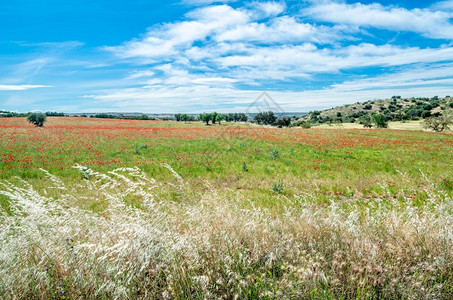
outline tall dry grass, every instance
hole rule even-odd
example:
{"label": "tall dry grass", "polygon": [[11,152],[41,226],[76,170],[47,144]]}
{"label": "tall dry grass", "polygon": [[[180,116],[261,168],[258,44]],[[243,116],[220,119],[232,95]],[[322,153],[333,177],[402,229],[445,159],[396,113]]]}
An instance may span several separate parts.
{"label": "tall dry grass", "polygon": [[[453,299],[453,202],[427,182],[428,201],[415,205],[408,196],[404,201],[384,199],[368,199],[366,203],[353,200],[340,203],[321,204],[308,193],[292,199],[293,204],[280,216],[261,208],[244,209],[239,193],[236,198],[228,197],[206,184],[206,193],[194,197],[189,195],[187,183],[168,166],[164,166],[176,177],[175,183],[160,183],[148,178],[137,168],[124,168],[101,174],[77,165],[82,175],[79,186],[68,186],[60,179],[48,173],[49,186],[41,191],[18,179],[0,182],[0,193],[10,199],[10,213],[0,213],[0,294],[5,299],[48,298],[91,299],[186,298],[254,298],[366,298]],[[107,209],[95,212],[78,207],[78,201],[108,201]],[[139,197],[142,204],[139,209],[129,205],[124,200]],[[166,191],[180,194],[177,202],[162,198]],[[80,190],[92,191],[93,199],[81,199]]]}

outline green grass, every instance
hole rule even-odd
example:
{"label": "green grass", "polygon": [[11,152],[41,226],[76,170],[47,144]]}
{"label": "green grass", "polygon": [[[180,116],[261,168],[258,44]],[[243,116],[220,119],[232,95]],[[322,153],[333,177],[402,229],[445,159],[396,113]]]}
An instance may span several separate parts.
{"label": "green grass", "polygon": [[34,128],[21,119],[5,119],[8,126],[0,128],[0,226],[5,229],[0,232],[0,293],[9,298],[89,298],[239,298],[243,299],[308,298],[318,299],[451,298],[453,279],[452,201],[453,179],[451,164],[453,157],[453,135],[417,131],[345,129],[280,129],[231,124],[208,126],[198,123],[109,120],[95,120],[80,118],[50,118],[44,128]]}
{"label": "green grass", "polygon": [[[7,179],[16,176],[32,181],[39,186],[45,187],[47,179],[38,168],[43,168],[56,175],[76,181],[82,176],[71,167],[77,163],[101,172],[107,172],[113,168],[137,166],[149,176],[162,181],[172,180],[171,176],[162,170],[161,163],[167,163],[197,190],[201,188],[205,179],[224,192],[241,190],[246,198],[261,206],[278,208],[281,201],[280,196],[272,191],[274,182],[279,180],[285,183],[285,193],[290,197],[305,192],[313,192],[322,200],[323,196],[334,194],[343,199],[367,197],[398,197],[405,193],[422,192],[427,179],[451,196],[453,191],[441,182],[451,182],[453,178],[450,166],[453,154],[452,148],[453,136],[444,134],[435,134],[415,131],[372,130],[267,129],[239,128],[231,124],[208,126],[198,123],[137,121],[131,122],[97,120],[88,122],[83,119],[50,118],[45,128],[2,129],[0,153],[0,178]],[[381,189],[382,184],[391,188],[390,196]],[[53,125],[68,126],[63,129],[51,127]],[[140,131],[144,128],[153,128],[157,131]],[[8,161],[9,154],[13,156],[14,161]],[[247,169],[244,173],[244,163]]]}

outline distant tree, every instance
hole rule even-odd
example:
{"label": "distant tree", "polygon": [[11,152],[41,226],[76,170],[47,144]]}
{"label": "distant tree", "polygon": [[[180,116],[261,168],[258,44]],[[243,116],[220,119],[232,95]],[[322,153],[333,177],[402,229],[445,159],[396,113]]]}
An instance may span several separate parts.
{"label": "distant tree", "polygon": [[423,127],[427,129],[433,130],[437,132],[440,132],[450,130],[450,125],[453,125],[453,119],[451,115],[446,114],[441,116],[436,117],[432,117],[426,118],[422,124]]}
{"label": "distant tree", "polygon": [[288,117],[283,117],[279,119],[278,119],[275,124],[280,128],[285,127],[289,127],[289,126],[291,123],[291,119]]}
{"label": "distant tree", "polygon": [[181,116],[183,116],[179,113],[175,114],[174,113],[174,117],[176,121],[181,121]]}
{"label": "distant tree", "polygon": [[97,118],[114,119],[118,119],[119,117],[115,115],[103,113],[99,113],[101,114],[97,114],[90,116],[93,118]]}
{"label": "distant tree", "polygon": [[243,113],[239,113],[241,114],[238,114],[238,121],[242,122],[246,122],[248,121],[248,117],[247,114]]}
{"label": "distant tree", "polygon": [[224,114],[217,114],[216,121],[217,121],[219,125],[221,125],[221,121],[226,119],[226,115]]}
{"label": "distant tree", "polygon": [[380,114],[374,114],[372,117],[372,121],[378,129],[379,128],[386,128],[388,127],[388,123],[384,115]]}
{"label": "distant tree", "polygon": [[183,114],[180,116],[180,120],[185,122],[185,124],[188,120],[189,122],[189,116],[187,114]]}
{"label": "distant tree", "polygon": [[46,114],[45,112],[46,116],[65,116],[64,113],[60,112],[61,113],[57,112],[46,112]]}
{"label": "distant tree", "polygon": [[43,113],[30,113],[27,117],[28,122],[29,122],[38,127],[42,127],[44,124],[46,120],[46,115]]}
{"label": "distant tree", "polygon": [[311,123],[309,122],[302,121],[304,122],[301,122],[300,126],[305,129],[307,129],[311,128]]}
{"label": "distant tree", "polygon": [[254,120],[256,123],[261,124],[270,125],[274,125],[277,119],[277,118],[273,112],[271,111],[267,111],[269,112],[261,112],[256,115],[255,114]]}
{"label": "distant tree", "polygon": [[364,125],[362,126],[366,128],[371,128],[372,126],[371,117],[368,115],[364,115],[362,116],[358,119],[360,124]]}
{"label": "distant tree", "polygon": [[209,121],[213,120],[212,119],[212,114],[210,113],[203,113],[199,115],[199,120],[207,123],[205,124],[208,125],[209,125]]}
{"label": "distant tree", "polygon": [[431,111],[427,110],[425,110],[421,113],[421,117],[424,119],[425,119],[431,116]]}
{"label": "distant tree", "polygon": [[217,120],[218,113],[217,112],[213,112],[212,114],[211,112],[211,119],[213,124],[216,124]]}

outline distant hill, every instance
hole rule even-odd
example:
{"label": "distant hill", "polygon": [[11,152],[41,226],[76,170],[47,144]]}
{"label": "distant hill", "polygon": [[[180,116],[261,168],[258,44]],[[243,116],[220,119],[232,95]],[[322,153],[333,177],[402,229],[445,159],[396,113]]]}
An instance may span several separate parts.
{"label": "distant hill", "polygon": [[376,114],[382,114],[387,121],[394,121],[417,120],[423,119],[432,116],[439,116],[445,111],[453,108],[453,99],[449,96],[441,98],[437,96],[430,98],[403,98],[399,96],[394,96],[389,99],[371,100],[364,102],[358,102],[354,104],[350,104],[320,111],[313,111],[298,119],[299,122],[321,123],[360,123],[369,116]]}

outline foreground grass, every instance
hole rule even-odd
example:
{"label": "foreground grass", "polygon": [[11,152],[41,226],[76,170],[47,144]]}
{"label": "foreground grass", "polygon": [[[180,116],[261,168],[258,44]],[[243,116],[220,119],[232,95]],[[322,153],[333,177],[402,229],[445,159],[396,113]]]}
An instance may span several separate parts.
{"label": "foreground grass", "polygon": [[205,299],[258,298],[371,299],[388,298],[419,299],[424,298],[453,299],[453,176],[451,167],[453,135],[413,131],[387,130],[274,129],[228,124],[217,126],[163,122],[51,118],[44,128],[34,128],[21,119],[14,118],[0,125],[0,280],[0,294],[3,298],[80,299],[192,298]]}
{"label": "foreground grass", "polygon": [[[339,204],[332,197],[330,204],[321,207],[312,194],[295,195],[283,214],[275,215],[262,208],[243,209],[240,193],[231,199],[207,184],[205,192],[193,198],[188,185],[170,166],[164,165],[163,169],[174,177],[177,184],[161,183],[149,178],[137,168],[115,170],[103,175],[81,166],[75,167],[86,177],[76,185],[66,185],[63,180],[43,171],[50,181],[46,190],[39,191],[25,182],[16,184],[3,180],[0,184],[0,193],[11,199],[10,214],[2,214],[0,219],[3,229],[0,233],[0,294],[7,298],[68,298],[72,299],[125,298],[225,298],[349,298],[422,298],[451,299],[453,295],[453,201],[434,190],[431,182],[426,182],[427,200],[415,207],[408,195],[401,200],[376,199],[351,201]],[[102,214],[73,207],[79,189],[95,191],[92,201],[108,198],[108,205]],[[180,202],[157,197],[168,192],[180,194]],[[142,198],[142,205],[138,209],[124,199]],[[45,194],[52,190],[60,191],[58,200]]]}

